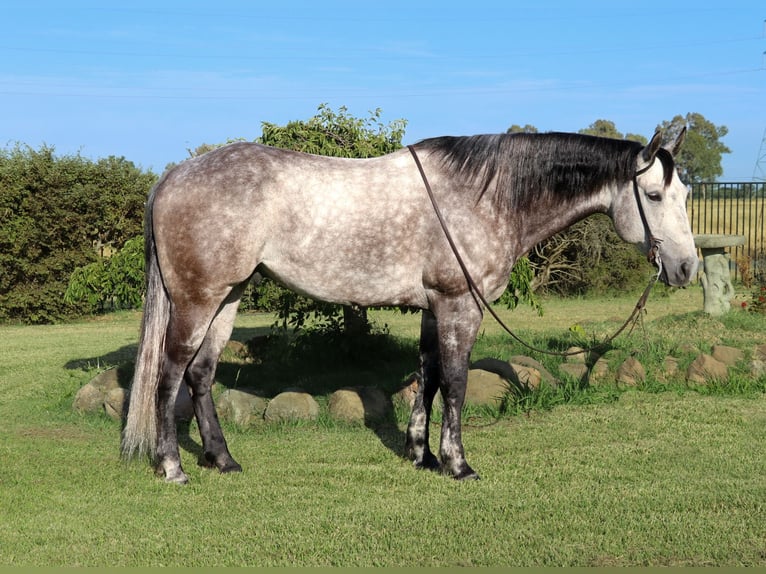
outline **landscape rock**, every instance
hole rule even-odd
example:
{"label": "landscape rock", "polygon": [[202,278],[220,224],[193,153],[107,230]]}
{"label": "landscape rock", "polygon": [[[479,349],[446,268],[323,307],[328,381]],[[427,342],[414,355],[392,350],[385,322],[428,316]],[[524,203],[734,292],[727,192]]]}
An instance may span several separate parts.
{"label": "landscape rock", "polygon": [[413,373],[404,384],[393,396],[394,402],[404,404],[410,408],[413,406],[420,382],[419,375]]}
{"label": "landscape rock", "polygon": [[707,354],[700,354],[692,363],[687,370],[687,381],[703,384],[705,384],[713,380],[728,380],[728,369],[726,365]]}
{"label": "landscape rock", "polygon": [[391,412],[391,401],[380,389],[373,387],[350,387],[336,390],[329,398],[328,408],[331,415],[336,418],[354,422],[368,422],[382,419]]}
{"label": "landscape rock", "polygon": [[744,353],[739,349],[732,347],[721,345],[714,345],[711,350],[713,358],[731,367],[744,358]]}
{"label": "landscape rock", "polygon": [[673,377],[678,374],[679,367],[679,363],[677,358],[670,356],[666,356],[663,362],[663,378],[668,379]]}
{"label": "landscape rock", "polygon": [[618,368],[616,378],[618,383],[620,383],[631,386],[636,385],[646,379],[646,371],[642,364],[634,357],[628,357]]}
{"label": "landscape rock", "polygon": [[572,346],[566,350],[567,356],[566,354],[565,360],[567,363],[582,364],[586,364],[587,355],[586,351],[582,348],[577,346]]}
{"label": "landscape rock", "polygon": [[267,407],[267,401],[262,397],[258,395],[255,389],[239,388],[241,389],[227,389],[220,395],[216,402],[216,406],[218,414],[222,419],[236,424],[241,427],[247,427],[263,419],[264,413]]}
{"label": "landscape rock", "polygon": [[[102,411],[112,418],[117,419],[124,418],[127,412],[129,393],[128,387],[133,371],[133,365],[131,363],[102,371],[78,391],[73,402],[73,409],[79,412],[93,413]],[[175,417],[182,420],[189,420],[194,417],[192,401],[187,386],[183,383],[180,388],[175,407]]]}
{"label": "landscape rock", "polygon": [[103,409],[109,417],[115,420],[122,420],[127,414],[127,404],[126,400],[129,392],[121,387],[117,387],[109,390],[105,395],[103,402]]}
{"label": "landscape rock", "polygon": [[75,396],[73,403],[73,410],[83,413],[91,413],[101,411],[104,407],[104,393],[94,385],[88,383],[79,389]]}
{"label": "landscape rock", "polygon": [[516,365],[519,365],[535,369],[546,383],[552,386],[556,386],[557,382],[551,373],[538,361],[530,357],[523,355],[515,355],[510,357],[509,363]]}
{"label": "landscape rock", "polygon": [[248,347],[245,343],[231,339],[225,345],[224,353],[228,353],[230,355],[242,360],[250,359],[250,353]]}
{"label": "landscape rock", "polygon": [[486,358],[478,360],[471,365],[471,369],[476,370],[483,370],[498,375],[518,388],[523,389],[535,389],[539,387],[543,377],[542,372],[536,367],[538,366],[552,379],[549,373],[536,361],[530,358],[517,357],[527,364],[522,364],[491,358]]}
{"label": "landscape rock", "polygon": [[569,376],[581,382],[588,379],[588,367],[583,363],[574,363],[566,362],[559,365],[559,370]]}
{"label": "landscape rock", "polygon": [[319,406],[317,402],[310,394],[297,390],[283,392],[274,397],[269,403],[264,414],[264,419],[270,422],[289,420],[312,420],[317,418],[319,414]]}
{"label": "landscape rock", "polygon": [[73,409],[79,412],[87,413],[102,412],[105,408],[105,400],[106,396],[111,390],[120,388],[120,374],[119,369],[115,367],[104,371],[98,374],[85,385],[79,389],[73,402]]}
{"label": "landscape rock", "polygon": [[465,402],[474,405],[499,405],[509,391],[509,381],[496,373],[480,369],[470,369],[468,375],[468,382],[466,391]]}
{"label": "landscape rock", "polygon": [[593,365],[591,368],[590,374],[589,376],[591,381],[595,381],[597,382],[606,379],[609,373],[609,364],[606,358],[600,357]]}

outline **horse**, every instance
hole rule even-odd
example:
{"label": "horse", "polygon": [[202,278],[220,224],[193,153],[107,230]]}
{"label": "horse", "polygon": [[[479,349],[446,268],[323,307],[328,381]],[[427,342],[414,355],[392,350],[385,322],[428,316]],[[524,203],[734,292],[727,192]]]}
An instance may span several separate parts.
{"label": "horse", "polygon": [[[660,280],[675,287],[687,284],[696,272],[698,260],[685,206],[688,192],[676,172],[674,161],[685,132],[665,146],[658,131],[647,145],[631,141],[564,133],[447,136],[427,139],[384,156],[362,159],[324,157],[244,142],[233,143],[188,160],[165,172],[148,196],[145,219],[146,296],[135,369],[121,444],[123,457],[148,457],[167,482],[183,484],[189,480],[181,465],[174,415],[175,399],[182,383],[189,386],[203,447],[199,463],[224,473],[243,470],[230,453],[210,393],[219,356],[231,334],[238,305],[248,281],[266,275],[295,292],[323,301],[356,306],[407,306],[421,309],[420,383],[407,428],[404,451],[417,468],[437,470],[457,479],[479,478],[466,459],[460,430],[470,354],[485,310],[475,290],[491,302],[504,292],[514,262],[541,241],[593,213],[608,213],[619,236],[661,264]],[[439,458],[429,448],[429,428],[432,405],[437,389],[442,393],[443,405]],[[425,188],[432,187],[432,204]]]}

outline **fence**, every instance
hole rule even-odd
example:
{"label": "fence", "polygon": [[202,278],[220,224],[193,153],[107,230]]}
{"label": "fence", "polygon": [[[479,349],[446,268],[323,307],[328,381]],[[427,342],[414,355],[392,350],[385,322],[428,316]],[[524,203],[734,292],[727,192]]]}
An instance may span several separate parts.
{"label": "fence", "polygon": [[687,209],[694,234],[733,234],[746,236],[745,245],[730,248],[732,270],[735,278],[747,282],[753,279],[766,275],[766,233],[764,216],[766,212],[766,182],[735,182],[731,183],[704,182],[692,184]]}

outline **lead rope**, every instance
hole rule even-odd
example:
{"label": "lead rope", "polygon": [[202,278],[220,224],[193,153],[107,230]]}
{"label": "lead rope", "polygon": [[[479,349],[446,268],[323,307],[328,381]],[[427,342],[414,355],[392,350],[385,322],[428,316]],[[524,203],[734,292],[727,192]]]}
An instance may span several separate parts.
{"label": "lead rope", "polygon": [[636,177],[645,172],[651,167],[651,163],[636,172],[633,178],[634,191],[643,225],[649,234],[650,248],[648,257],[649,261],[656,264],[658,268],[658,273],[652,277],[637,302],[630,316],[616,332],[600,343],[578,351],[558,352],[537,348],[527,343],[512,331],[497,314],[487,301],[471,276],[459,252],[436,201],[431,187],[415,149],[412,145],[407,145],[412,155],[423,181],[438,220],[452,251],[472,293],[479,306],[483,305],[502,328],[515,340],[528,349],[540,353],[557,356],[569,356],[593,351],[606,346],[624,331],[632,321],[631,332],[640,318],[640,313],[645,307],[650,291],[662,272],[662,264],[659,252],[659,245],[662,241],[652,236],[640,199]]}

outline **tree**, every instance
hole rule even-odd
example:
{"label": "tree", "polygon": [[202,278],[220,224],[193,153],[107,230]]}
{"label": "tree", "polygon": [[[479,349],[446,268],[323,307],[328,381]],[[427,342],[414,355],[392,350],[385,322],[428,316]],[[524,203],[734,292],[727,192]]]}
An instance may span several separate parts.
{"label": "tree", "polygon": [[623,139],[637,141],[645,145],[649,142],[644,136],[637,134],[623,134],[617,130],[616,125],[611,120],[599,119],[586,128],[580,130],[578,133],[588,135],[618,139]]}
{"label": "tree", "polygon": [[517,133],[522,133],[531,134],[538,133],[538,129],[533,125],[527,124],[523,127],[517,124],[513,124],[512,126],[507,129],[506,133],[510,134]]}
{"label": "tree", "polygon": [[686,117],[679,115],[675,116],[672,120],[663,122],[657,127],[665,132],[665,138],[670,141],[674,141],[681,129],[686,125],[687,131],[683,146],[676,159],[680,177],[686,183],[691,183],[707,181],[715,181],[723,172],[721,164],[723,154],[732,152],[729,148],[719,140],[728,134],[728,129],[725,125],[717,126],[707,119],[700,113],[687,113]]}

